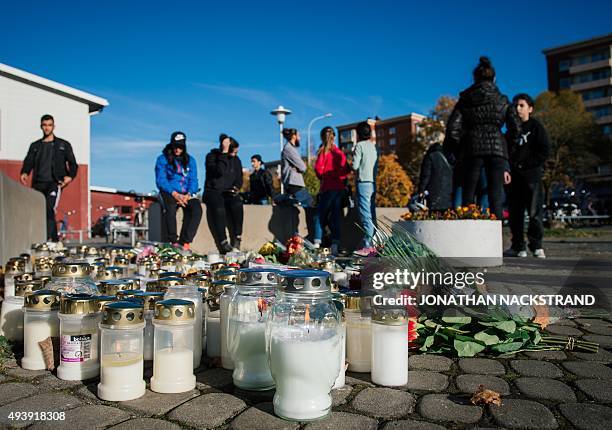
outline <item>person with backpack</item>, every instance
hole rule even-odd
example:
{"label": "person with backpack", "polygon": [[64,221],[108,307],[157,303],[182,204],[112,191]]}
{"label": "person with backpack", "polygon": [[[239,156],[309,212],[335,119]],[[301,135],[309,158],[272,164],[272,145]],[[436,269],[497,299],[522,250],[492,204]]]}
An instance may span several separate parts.
{"label": "person with backpack", "polygon": [[[189,250],[198,229],[202,216],[201,201],[196,197],[199,189],[197,174],[197,164],[195,158],[187,153],[186,142],[186,136],[183,132],[177,131],[171,134],[170,143],[167,144],[162,153],[157,159],[155,167],[156,184],[160,192],[160,202],[162,206],[162,226],[161,241],[181,247],[185,250]],[[176,213],[179,207],[183,209],[183,219],[179,237],[177,231]]]}

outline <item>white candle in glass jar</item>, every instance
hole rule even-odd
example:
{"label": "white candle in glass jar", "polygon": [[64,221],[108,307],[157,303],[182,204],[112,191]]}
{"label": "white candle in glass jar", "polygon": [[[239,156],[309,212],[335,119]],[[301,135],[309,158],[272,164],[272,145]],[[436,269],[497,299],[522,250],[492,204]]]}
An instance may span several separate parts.
{"label": "white candle in glass jar", "polygon": [[29,320],[24,323],[24,356],[22,359],[22,368],[30,370],[43,370],[47,368],[42,351],[38,343],[50,337],[59,337],[59,320],[57,316],[57,311],[43,313],[48,315],[46,319],[41,311],[35,320]]}
{"label": "white candle in glass jar", "polygon": [[146,385],[143,379],[144,364],[143,355],[133,352],[128,352],[124,353],[114,353],[102,355],[101,360],[100,383],[98,387],[98,396],[104,400],[113,401],[122,401],[134,399],[140,397],[145,393]]}
{"label": "white candle in glass jar", "polygon": [[218,310],[209,313],[207,317],[206,326],[206,352],[208,357],[212,358],[216,358],[221,356],[221,338],[220,315],[220,311]]}
{"label": "white candle in glass jar", "polygon": [[220,298],[220,335],[221,349],[222,367],[228,370],[234,369],[234,364],[231,358],[227,348],[228,326],[229,310],[229,306],[231,299],[231,295],[224,292]]}
{"label": "white candle in glass jar", "polygon": [[23,342],[24,320],[23,308],[24,302],[24,297],[16,296],[8,297],[2,302],[2,306],[0,312],[0,334],[10,341]]}
{"label": "white candle in glass jar", "polygon": [[331,389],[338,374],[341,354],[341,333],[337,330],[327,330],[323,332],[311,328],[309,333],[307,327],[286,327],[272,329],[269,346],[270,364],[271,372],[276,383],[276,392],[273,400],[275,413],[280,417],[292,420],[310,420],[322,418],[330,412],[332,404]]}
{"label": "white candle in glass jar", "polygon": [[404,324],[398,325],[389,325],[380,323],[373,321],[371,326],[372,336],[372,343],[371,380],[376,384],[384,386],[402,386],[407,384],[408,380],[408,327],[407,320]]}
{"label": "white candle in glass jar", "polygon": [[171,393],[179,393],[191,390],[196,387],[196,379],[193,373],[192,363],[193,359],[193,350],[185,348],[165,348],[156,351],[154,362],[154,375],[151,379],[151,390],[156,392]]}
{"label": "white candle in glass jar", "polygon": [[369,373],[371,370],[371,365],[372,347],[371,320],[369,316],[362,316],[360,311],[350,311],[346,310],[346,327],[347,333],[346,342],[346,346],[348,366],[348,370],[354,372]]}
{"label": "white candle in glass jar", "polygon": [[145,325],[143,337],[143,344],[144,360],[149,361],[153,360],[154,356],[154,326],[152,321],[154,316],[154,310],[145,310],[144,313]]}
{"label": "white candle in glass jar", "polygon": [[341,342],[342,350],[341,355],[339,372],[334,384],[333,389],[341,388],[345,386],[346,362],[346,323],[344,322],[340,325],[341,331],[341,337],[342,335]]}
{"label": "white candle in glass jar", "polygon": [[234,384],[240,388],[250,390],[266,390],[274,388],[274,381],[271,374],[266,354],[265,342],[265,334],[266,324],[259,322],[251,323],[235,320],[231,320],[231,329],[229,335],[232,336],[232,349],[231,354],[235,358],[233,376]]}

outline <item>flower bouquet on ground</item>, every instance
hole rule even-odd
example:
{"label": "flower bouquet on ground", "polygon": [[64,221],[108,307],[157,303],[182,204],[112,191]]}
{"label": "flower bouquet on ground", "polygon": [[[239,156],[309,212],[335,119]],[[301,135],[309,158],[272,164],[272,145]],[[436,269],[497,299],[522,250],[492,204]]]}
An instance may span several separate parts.
{"label": "flower bouquet on ground", "polygon": [[[503,355],[510,355],[525,351],[558,350],[563,349],[596,352],[599,346],[595,343],[578,340],[572,337],[550,336],[542,332],[543,327],[534,319],[515,314],[506,306],[491,306],[447,307],[422,305],[419,296],[430,294],[439,296],[458,295],[488,295],[486,283],[479,285],[468,284],[460,289],[453,285],[428,285],[421,283],[408,288],[401,287],[394,296],[411,296],[415,298],[417,305],[409,308],[409,315],[416,318],[416,331],[418,336],[410,346],[422,352],[464,357],[471,357],[478,354]],[[455,269],[439,258],[428,248],[417,240],[399,223],[388,222],[380,222],[373,239],[377,252],[376,256],[368,259],[375,270],[390,272],[406,270],[410,272],[455,273]]]}

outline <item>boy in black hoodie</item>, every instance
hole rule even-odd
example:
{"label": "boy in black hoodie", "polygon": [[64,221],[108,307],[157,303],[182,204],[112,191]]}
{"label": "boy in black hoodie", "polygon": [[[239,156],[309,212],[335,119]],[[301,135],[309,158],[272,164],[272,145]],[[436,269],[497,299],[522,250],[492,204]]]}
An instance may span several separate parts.
{"label": "boy in black hoodie", "polygon": [[542,205],[543,201],[542,178],[545,162],[548,156],[550,147],[548,136],[544,127],[539,121],[531,117],[534,109],[534,101],[529,95],[522,93],[514,96],[513,103],[521,122],[520,140],[508,140],[511,175],[511,182],[509,188],[509,220],[512,236],[512,246],[506,255],[511,256],[526,257],[524,233],[524,217],[526,209],[529,217],[529,224],[527,233],[529,249],[535,257],[546,258],[542,247],[543,227],[542,218],[543,214]]}

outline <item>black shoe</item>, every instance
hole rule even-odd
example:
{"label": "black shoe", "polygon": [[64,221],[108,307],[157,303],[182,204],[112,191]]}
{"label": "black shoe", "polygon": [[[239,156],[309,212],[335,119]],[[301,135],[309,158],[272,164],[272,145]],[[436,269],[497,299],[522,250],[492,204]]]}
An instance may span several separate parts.
{"label": "black shoe", "polygon": [[219,245],[218,247],[221,254],[225,254],[232,251],[232,247],[228,242],[227,240],[223,240]]}

